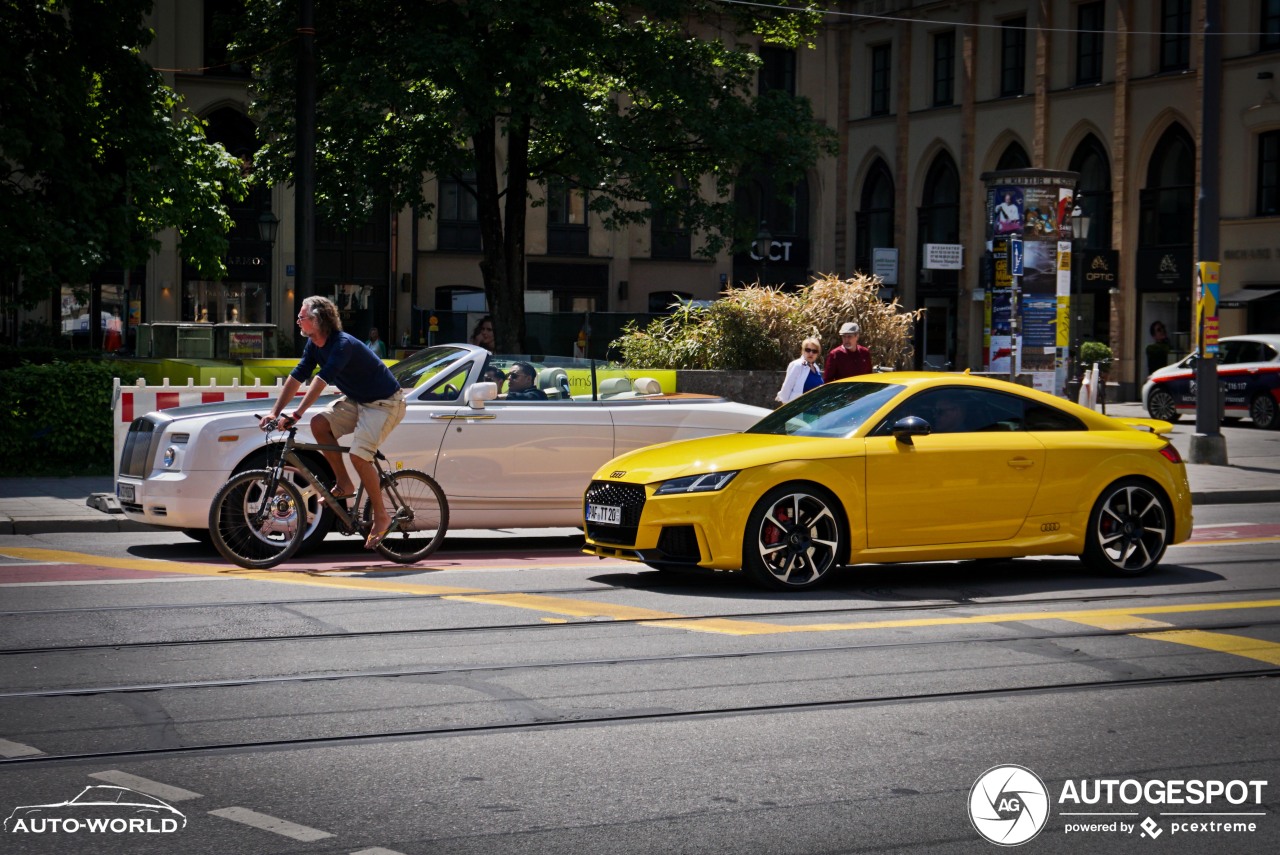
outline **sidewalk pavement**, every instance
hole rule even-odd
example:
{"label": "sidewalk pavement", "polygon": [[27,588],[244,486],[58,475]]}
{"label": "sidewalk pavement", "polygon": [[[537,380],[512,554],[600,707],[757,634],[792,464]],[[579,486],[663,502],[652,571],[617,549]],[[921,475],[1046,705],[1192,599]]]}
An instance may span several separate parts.
{"label": "sidewalk pavement", "polygon": [[[106,475],[62,478],[0,477],[0,535],[21,535],[66,532],[110,532],[160,530],[125,519],[115,502],[112,477]],[[1187,464],[1194,505],[1280,502],[1280,431],[1262,431],[1243,421],[1240,426],[1224,426],[1229,465]],[[1174,429],[1173,442],[1185,459],[1189,458],[1191,437],[1195,431],[1193,419],[1185,418]],[[1108,404],[1108,415],[1146,417],[1140,403]]]}

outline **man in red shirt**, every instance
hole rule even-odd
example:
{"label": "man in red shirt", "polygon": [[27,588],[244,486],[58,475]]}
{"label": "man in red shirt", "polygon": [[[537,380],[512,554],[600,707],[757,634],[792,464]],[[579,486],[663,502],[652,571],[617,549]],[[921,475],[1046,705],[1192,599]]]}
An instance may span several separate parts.
{"label": "man in red shirt", "polygon": [[860,326],[854,322],[848,322],[843,324],[840,330],[842,344],[832,349],[826,357],[824,372],[824,382],[828,383],[842,378],[872,373],[873,366],[869,349],[859,344]]}

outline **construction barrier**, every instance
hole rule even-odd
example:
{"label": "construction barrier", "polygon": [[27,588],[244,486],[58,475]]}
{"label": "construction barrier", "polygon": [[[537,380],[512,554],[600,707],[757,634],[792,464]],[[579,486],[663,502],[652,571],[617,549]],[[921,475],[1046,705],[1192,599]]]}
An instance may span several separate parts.
{"label": "construction barrier", "polygon": [[[172,386],[166,378],[163,384],[148,384],[141,377],[134,385],[125,385],[117,378],[113,382],[112,402],[114,445],[114,472],[118,477],[120,457],[130,424],[137,418],[154,411],[192,405],[262,399],[272,402],[280,395],[284,378],[278,378],[274,386],[262,386],[260,379],[251,386],[241,386],[238,381],[220,387],[215,380],[204,386],[196,386],[192,379],[184,386]],[[309,386],[302,386],[297,395],[304,395]]]}

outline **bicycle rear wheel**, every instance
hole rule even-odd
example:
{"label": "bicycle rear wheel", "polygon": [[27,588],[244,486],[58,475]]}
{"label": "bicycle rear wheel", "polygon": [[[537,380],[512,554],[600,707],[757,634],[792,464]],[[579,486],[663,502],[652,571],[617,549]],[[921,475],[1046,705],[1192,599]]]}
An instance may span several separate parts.
{"label": "bicycle rear wheel", "polygon": [[306,512],[303,498],[296,486],[286,480],[274,478],[273,470],[246,470],[231,477],[215,496],[210,509],[209,530],[214,545],[220,554],[229,561],[242,567],[251,569],[272,567],[292,556],[300,547],[306,531]]}
{"label": "bicycle rear wheel", "polygon": [[[382,480],[382,500],[394,522],[391,531],[376,548],[381,555],[395,562],[409,564],[427,557],[437,549],[443,540],[448,527],[449,515],[446,497],[434,479],[422,472],[414,470],[401,470],[389,474]],[[361,517],[367,528],[372,524],[372,503],[366,499],[363,505]]]}

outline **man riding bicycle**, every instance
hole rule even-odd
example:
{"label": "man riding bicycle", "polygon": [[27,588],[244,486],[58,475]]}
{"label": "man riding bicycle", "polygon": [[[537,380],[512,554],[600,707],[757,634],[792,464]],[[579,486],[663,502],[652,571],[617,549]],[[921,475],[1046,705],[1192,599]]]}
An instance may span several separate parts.
{"label": "man riding bicycle", "polygon": [[[376,468],[373,463],[374,453],[406,415],[403,389],[385,364],[359,339],[343,331],[336,304],[322,296],[306,297],[296,321],[307,341],[300,360],[286,380],[271,415],[262,418],[260,428],[268,431],[274,422],[283,422],[284,427],[295,424],[331,383],[344,395],[311,420],[310,427],[318,444],[335,445],[339,436],[354,435],[349,456],[373,507],[373,524],[364,546],[373,550],[386,536],[393,521],[384,504]],[[334,498],[350,498],[356,491],[340,453],[326,450],[323,454],[336,475]],[[281,415],[303,384],[309,379],[319,365],[319,373],[293,412]]]}

